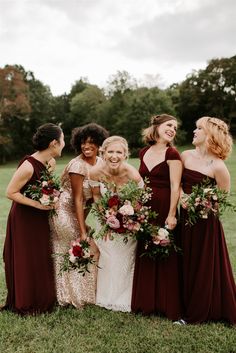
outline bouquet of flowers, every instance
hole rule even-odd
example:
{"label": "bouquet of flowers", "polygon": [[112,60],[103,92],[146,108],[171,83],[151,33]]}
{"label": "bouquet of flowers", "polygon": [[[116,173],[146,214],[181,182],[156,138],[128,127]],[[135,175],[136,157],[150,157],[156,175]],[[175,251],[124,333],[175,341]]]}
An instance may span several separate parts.
{"label": "bouquet of flowers", "polygon": [[163,227],[156,225],[149,224],[148,228],[145,233],[139,235],[139,239],[143,242],[144,246],[143,252],[140,256],[146,256],[153,259],[158,258],[162,259],[167,257],[171,254],[173,250],[178,252],[182,250],[175,244],[174,240],[174,236],[172,232],[168,230],[167,226]]}
{"label": "bouquet of flowers", "polygon": [[98,219],[101,225],[101,228],[96,235],[97,238],[102,238],[107,235],[112,239],[116,236],[123,237],[124,242],[127,242],[129,237],[136,237],[139,232],[145,232],[151,219],[155,217],[155,212],[152,212],[149,207],[145,205],[151,197],[152,193],[150,187],[139,188],[134,181],[130,181],[118,190],[116,190],[115,184],[104,183],[107,189],[105,193],[98,202],[93,205],[92,212]]}
{"label": "bouquet of flowers", "polygon": [[57,255],[62,256],[63,260],[61,263],[60,269],[60,273],[67,271],[65,272],[67,272],[71,270],[75,270],[75,269],[83,276],[87,273],[85,272],[90,272],[89,270],[89,266],[90,264],[94,264],[97,262],[93,259],[93,255],[90,252],[90,247],[88,241],[84,240],[80,240],[78,239],[76,240],[71,242],[71,245],[68,251],[64,254],[54,254]]}
{"label": "bouquet of flowers", "polygon": [[[50,169],[50,165],[47,165],[44,171],[41,172],[41,176],[39,181],[38,179],[35,184],[31,184],[25,189],[24,194],[26,196],[34,200],[40,201],[39,202],[43,205],[51,205],[55,204],[58,200],[61,193],[60,180]],[[50,215],[56,214],[56,212],[53,208],[51,211],[50,209]]]}
{"label": "bouquet of flowers", "polygon": [[230,209],[236,212],[236,207],[232,203],[228,201],[228,194],[225,190],[221,190],[208,179],[206,179],[200,184],[196,185],[192,187],[192,194],[183,194],[181,198],[181,205],[187,212],[187,224],[192,225],[196,223],[197,219],[201,218],[203,219],[207,219],[209,215],[213,215],[217,217],[220,217],[226,209]]}

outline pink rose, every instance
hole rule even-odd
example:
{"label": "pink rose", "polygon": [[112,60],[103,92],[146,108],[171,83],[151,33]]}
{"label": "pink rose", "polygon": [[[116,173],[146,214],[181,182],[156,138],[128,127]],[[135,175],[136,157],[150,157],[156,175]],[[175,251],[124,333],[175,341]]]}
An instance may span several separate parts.
{"label": "pink rose", "polygon": [[118,219],[114,216],[111,216],[107,218],[106,223],[106,225],[107,223],[109,227],[113,229],[118,229],[120,227],[120,223]]}

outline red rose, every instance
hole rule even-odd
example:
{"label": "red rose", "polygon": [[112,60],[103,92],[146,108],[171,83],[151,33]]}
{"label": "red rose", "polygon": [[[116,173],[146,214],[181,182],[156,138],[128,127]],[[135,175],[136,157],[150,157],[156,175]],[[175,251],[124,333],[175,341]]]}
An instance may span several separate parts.
{"label": "red rose", "polygon": [[42,193],[48,195],[54,194],[53,193],[53,188],[46,186],[42,188]]}
{"label": "red rose", "polygon": [[111,208],[115,206],[118,206],[120,202],[118,195],[113,195],[108,201],[108,206]]}
{"label": "red rose", "polygon": [[81,246],[77,245],[75,245],[74,247],[73,245],[72,252],[75,257],[82,257],[84,253],[83,254],[83,250]]}

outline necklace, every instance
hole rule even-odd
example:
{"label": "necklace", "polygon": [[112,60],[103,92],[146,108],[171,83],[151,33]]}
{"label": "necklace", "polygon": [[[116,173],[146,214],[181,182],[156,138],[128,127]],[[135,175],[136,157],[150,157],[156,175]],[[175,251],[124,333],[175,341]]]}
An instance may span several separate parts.
{"label": "necklace", "polygon": [[195,153],[194,156],[195,154],[195,158],[202,162],[204,165],[204,166],[208,167],[212,165],[213,163],[213,159],[212,159],[208,157],[208,159],[206,159],[203,157],[202,157]]}

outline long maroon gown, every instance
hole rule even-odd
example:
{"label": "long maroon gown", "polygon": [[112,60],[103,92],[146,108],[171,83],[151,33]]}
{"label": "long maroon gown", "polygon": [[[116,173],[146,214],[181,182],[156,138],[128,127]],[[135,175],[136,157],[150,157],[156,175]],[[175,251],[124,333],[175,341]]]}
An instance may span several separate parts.
{"label": "long maroon gown", "polygon": [[[236,288],[225,240],[223,228],[219,219],[212,215],[205,219],[200,219],[192,226],[186,225],[186,210],[181,209],[181,243],[183,251],[183,286],[184,318],[187,323],[199,323],[209,321],[227,321],[232,324],[236,324]],[[185,193],[191,193],[192,186],[201,183],[207,176],[199,172],[187,169],[184,169],[183,176],[183,189]]]}
{"label": "long maroon gown", "polygon": [[[139,240],[137,251],[134,276],[132,299],[132,311],[137,313],[150,314],[152,313],[166,316],[169,320],[176,320],[181,317],[180,283],[179,264],[178,255],[174,252],[166,259],[152,259],[145,257],[139,257],[143,250],[143,244]],[[170,184],[169,167],[167,163],[168,160],[180,160],[180,156],[176,149],[169,147],[166,152],[165,160],[154,167],[149,171],[143,160],[144,155],[149,147],[145,147],[140,153],[140,173],[143,178],[148,177],[150,182],[149,186],[152,188],[153,194],[150,203],[151,209],[158,213],[156,223],[163,227],[169,211],[170,203]]]}
{"label": "long maroon gown", "polygon": [[[5,308],[21,314],[33,314],[50,311],[54,304],[56,299],[51,251],[49,222],[48,221],[48,211],[44,211],[28,206],[13,202],[11,208],[8,218],[7,229],[3,256],[5,264],[5,273],[7,289],[8,293]],[[28,184],[34,184],[36,180],[40,180],[40,172],[46,168],[42,163],[31,156],[27,156],[20,162],[20,166],[26,159],[30,162],[34,168],[34,172],[30,180],[21,191],[23,193]]]}

